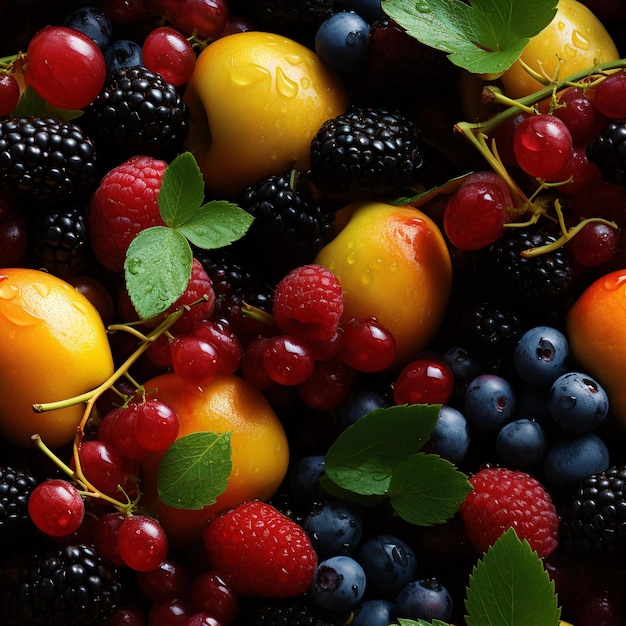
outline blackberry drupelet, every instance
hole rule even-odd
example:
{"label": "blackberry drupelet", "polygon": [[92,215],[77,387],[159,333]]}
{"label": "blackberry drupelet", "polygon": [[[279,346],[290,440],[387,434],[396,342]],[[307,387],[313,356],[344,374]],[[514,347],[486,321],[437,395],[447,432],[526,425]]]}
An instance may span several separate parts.
{"label": "blackberry drupelet", "polygon": [[615,183],[626,187],[626,120],[616,120],[609,123],[601,133],[588,145],[586,150],[588,159],[596,164],[606,181]]}
{"label": "blackberry drupelet", "polygon": [[243,190],[238,202],[239,206],[254,217],[254,222],[241,243],[248,251],[249,256],[283,274],[296,267],[311,262],[320,250],[334,235],[334,214],[324,210],[311,192],[305,181],[298,181],[297,176],[281,175],[269,175]]}
{"label": "blackberry drupelet", "polygon": [[33,561],[21,571],[14,587],[6,596],[4,613],[10,626],[63,626],[83,624],[99,625],[116,609],[121,597],[122,588],[117,569],[108,565],[102,560],[93,547],[85,544],[70,544],[55,548],[42,556],[34,556]]}
{"label": "blackberry drupelet", "polygon": [[103,90],[86,109],[79,122],[92,137],[99,151],[105,154],[110,161],[119,163],[133,155],[141,154],[167,160],[179,152],[187,135],[189,124],[189,110],[176,89],[159,75],[148,70],[142,66],[133,66],[119,69],[109,74]]}
{"label": "blackberry drupelet", "polygon": [[4,540],[17,533],[34,528],[30,519],[27,506],[30,494],[39,481],[34,476],[26,472],[7,466],[0,466],[0,539]]}
{"label": "blackberry drupelet", "polygon": [[296,598],[278,599],[261,599],[245,598],[240,613],[232,626],[336,626],[336,622],[328,620],[304,595]]}
{"label": "blackberry drupelet", "polygon": [[420,141],[420,133],[414,121],[399,111],[385,108],[372,108],[352,106],[346,113],[326,121],[314,136],[311,145],[311,178],[320,189],[330,192],[365,193],[370,196],[397,194],[420,182],[420,169],[423,163],[423,157]]}
{"label": "blackberry drupelet", "polygon": [[23,118],[8,117],[0,121],[0,187],[38,198],[66,198],[72,194],[81,192],[90,193],[96,181],[96,154],[93,142],[77,125],[48,118],[31,117]]}
{"label": "blackberry drupelet", "polygon": [[539,308],[545,309],[556,305],[571,289],[574,283],[574,270],[565,248],[561,247],[549,252],[530,257],[522,256],[522,251],[556,242],[557,237],[540,227],[528,229],[510,228],[492,245],[477,255],[476,279],[492,298],[497,298],[497,302],[518,312],[538,312]]}
{"label": "blackberry drupelet", "polygon": [[562,512],[562,520],[560,526],[560,547],[565,553],[580,559],[598,556],[614,550],[623,550],[626,546],[626,467],[611,467],[604,472],[593,474],[583,481]]}
{"label": "blackberry drupelet", "polygon": [[76,274],[83,269],[86,264],[89,250],[87,231],[86,209],[81,205],[67,208],[54,207],[43,211],[38,215],[35,221],[32,235],[33,251],[39,263],[47,270],[53,274],[60,276]]}

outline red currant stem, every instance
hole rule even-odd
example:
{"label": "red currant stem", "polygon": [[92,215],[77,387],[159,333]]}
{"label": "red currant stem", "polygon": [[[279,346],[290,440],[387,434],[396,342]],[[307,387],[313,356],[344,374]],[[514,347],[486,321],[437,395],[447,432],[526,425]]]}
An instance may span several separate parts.
{"label": "red currant stem", "polygon": [[517,100],[505,95],[498,87],[492,86],[486,86],[483,90],[483,94],[482,98],[484,102],[489,104],[494,103],[500,104],[509,107],[514,107],[530,115],[533,115],[537,113],[536,107],[526,105]]}
{"label": "red currant stem", "polygon": [[243,302],[241,307],[241,311],[244,315],[264,324],[269,325],[273,325],[274,323],[273,317],[268,313],[259,308],[253,306]]}

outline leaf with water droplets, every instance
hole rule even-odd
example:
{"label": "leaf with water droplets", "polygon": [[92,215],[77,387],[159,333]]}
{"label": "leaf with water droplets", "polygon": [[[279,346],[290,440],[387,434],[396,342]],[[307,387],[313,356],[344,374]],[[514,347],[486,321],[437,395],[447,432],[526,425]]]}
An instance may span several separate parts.
{"label": "leaf with water droplets", "polygon": [[168,449],[160,462],[157,481],[159,499],[166,505],[176,508],[191,510],[198,510],[215,503],[217,498],[226,488],[232,467],[231,456],[231,433],[202,432],[188,434],[178,439]]}

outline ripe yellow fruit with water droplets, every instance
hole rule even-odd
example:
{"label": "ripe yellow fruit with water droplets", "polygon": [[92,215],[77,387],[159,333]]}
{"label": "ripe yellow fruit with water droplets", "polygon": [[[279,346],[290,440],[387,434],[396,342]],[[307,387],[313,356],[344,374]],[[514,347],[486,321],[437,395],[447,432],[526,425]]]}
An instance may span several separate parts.
{"label": "ripe yellow fruit with water droplets", "polygon": [[[556,15],[547,27],[531,39],[522,52],[520,59],[536,72],[552,79],[558,70],[558,77],[562,79],[600,63],[616,60],[620,58],[615,44],[605,27],[589,8],[577,0],[559,0]],[[545,86],[538,82],[525,70],[518,60],[500,78],[506,94],[513,98],[519,98],[534,92]]]}
{"label": "ripe yellow fruit with water droplets", "polygon": [[97,310],[87,298],[67,282],[43,271],[21,268],[0,269],[0,412],[0,435],[17,445],[26,447],[32,445],[31,436],[37,433],[48,446],[56,448],[72,441],[83,414],[85,404],[39,413],[33,412],[32,405],[64,400],[89,391],[104,382],[114,372],[113,359],[104,324]]}
{"label": "ripe yellow fruit with water droplets", "polygon": [[287,171],[291,168],[307,170],[310,157],[310,141],[325,121],[344,112],[348,104],[346,88],[338,76],[329,70],[312,50],[288,38],[273,33],[249,31],[225,36],[210,44],[199,56],[192,76],[185,91],[185,99],[190,109],[190,125],[186,147],[196,157],[208,188],[217,194],[230,197],[266,175]]}

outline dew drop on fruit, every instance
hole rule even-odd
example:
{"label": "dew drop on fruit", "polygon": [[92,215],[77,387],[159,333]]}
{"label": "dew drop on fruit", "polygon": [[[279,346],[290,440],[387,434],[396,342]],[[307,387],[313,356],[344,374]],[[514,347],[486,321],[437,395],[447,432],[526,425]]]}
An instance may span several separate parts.
{"label": "dew drop on fruit", "polygon": [[288,98],[294,98],[297,96],[299,89],[298,84],[287,76],[282,68],[278,67],[276,69],[276,79],[277,89],[280,94]]}
{"label": "dew drop on fruit", "polygon": [[271,81],[271,75],[268,69],[260,65],[253,63],[246,63],[246,64],[233,67],[231,70],[230,75],[231,82],[236,86],[245,87],[256,84],[256,83],[267,82],[268,87],[267,91],[270,91]]}
{"label": "dew drop on fruit", "polygon": [[575,47],[581,50],[586,51],[590,49],[591,45],[589,40],[578,30],[574,30],[572,33],[572,42]]}
{"label": "dew drop on fruit", "polygon": [[[604,282],[604,286],[606,290],[612,291],[616,291],[626,286],[626,275],[620,275],[610,275],[605,278]],[[626,290],[624,290],[624,294],[626,297]]]}
{"label": "dew drop on fruit", "polygon": [[42,298],[46,298],[50,294],[51,288],[49,284],[38,282],[34,282],[33,287]]}

